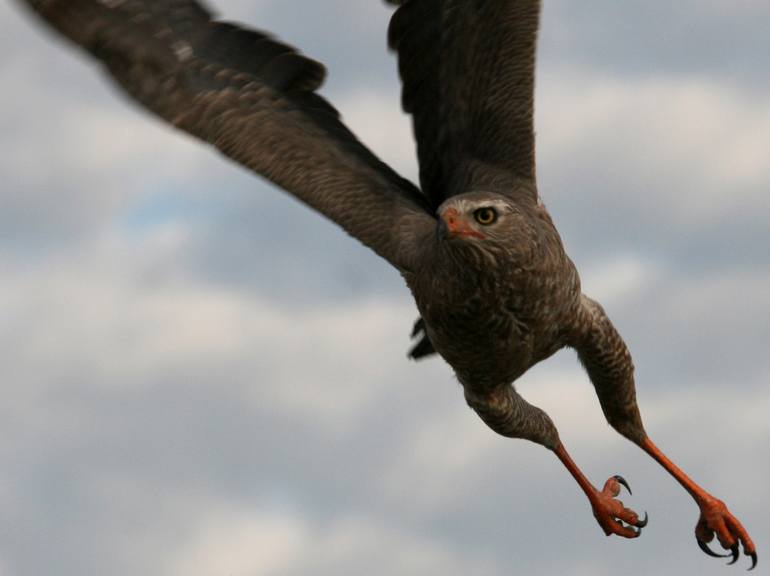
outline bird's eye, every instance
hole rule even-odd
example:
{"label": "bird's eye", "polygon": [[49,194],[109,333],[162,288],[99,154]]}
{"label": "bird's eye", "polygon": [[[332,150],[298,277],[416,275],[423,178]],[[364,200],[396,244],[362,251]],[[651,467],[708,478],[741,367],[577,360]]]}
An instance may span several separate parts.
{"label": "bird's eye", "polygon": [[495,209],[490,207],[483,207],[474,211],[474,217],[477,222],[485,226],[493,224],[497,219],[498,215]]}

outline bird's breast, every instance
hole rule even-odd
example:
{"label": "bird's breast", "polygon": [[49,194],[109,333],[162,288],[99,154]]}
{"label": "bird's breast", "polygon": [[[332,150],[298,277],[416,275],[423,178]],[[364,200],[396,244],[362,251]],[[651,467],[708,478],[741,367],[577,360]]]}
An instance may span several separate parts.
{"label": "bird's breast", "polygon": [[564,330],[575,307],[580,291],[578,277],[568,259],[565,266],[540,269],[521,269],[514,265],[486,270],[467,267],[431,264],[407,279],[426,327],[426,332],[436,350],[453,368],[462,384],[483,390],[512,382],[534,364],[551,355],[565,344]]}
{"label": "bird's breast", "polygon": [[528,367],[532,354],[531,332],[525,322],[517,316],[516,305],[520,299],[508,286],[506,291],[493,280],[479,277],[468,278],[460,274],[440,281],[434,276],[424,283],[418,283],[412,288],[421,316],[425,322],[427,334],[436,350],[454,369],[463,385],[472,380],[475,385],[486,388],[514,380]]}

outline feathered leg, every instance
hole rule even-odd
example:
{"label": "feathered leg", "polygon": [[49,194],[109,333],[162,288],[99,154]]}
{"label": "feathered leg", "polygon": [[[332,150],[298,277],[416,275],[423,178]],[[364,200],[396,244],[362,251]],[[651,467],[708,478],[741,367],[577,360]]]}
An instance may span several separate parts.
{"label": "feathered leg", "polygon": [[540,409],[526,402],[511,385],[500,387],[486,394],[471,391],[466,387],[465,394],[467,402],[490,428],[504,436],[531,440],[552,450],[565,466],[575,479],[588,498],[596,518],[606,534],[615,534],[629,538],[637,537],[647,522],[647,517],[640,519],[637,513],[623,506],[622,502],[617,499],[621,485],[629,487],[622,477],[614,476],[607,480],[602,490],[595,488],[585,476],[569,455],[560,440],[556,428],[548,416]]}
{"label": "feathered leg", "polygon": [[584,296],[573,344],[593,383],[603,411],[610,425],[644,450],[665,468],[691,495],[700,509],[700,517],[695,530],[696,539],[702,550],[712,556],[722,556],[711,551],[707,544],[716,536],[722,547],[730,552],[731,564],[739,558],[739,545],[742,545],[744,554],[752,558],[752,569],[757,563],[756,548],[744,527],[729,511],[724,503],[701,488],[661,452],[649,438],[644,429],[636,401],[632,359],[628,349],[601,307],[594,301]]}

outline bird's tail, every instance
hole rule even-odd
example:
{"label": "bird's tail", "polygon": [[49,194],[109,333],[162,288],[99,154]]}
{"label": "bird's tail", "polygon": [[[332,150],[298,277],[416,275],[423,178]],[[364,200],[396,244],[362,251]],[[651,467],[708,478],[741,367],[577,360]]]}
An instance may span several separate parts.
{"label": "bird's tail", "polygon": [[409,350],[408,357],[414,360],[419,360],[434,354],[437,353],[426,333],[424,321],[422,318],[418,318],[414,325],[411,335],[411,339],[417,339],[417,343]]}

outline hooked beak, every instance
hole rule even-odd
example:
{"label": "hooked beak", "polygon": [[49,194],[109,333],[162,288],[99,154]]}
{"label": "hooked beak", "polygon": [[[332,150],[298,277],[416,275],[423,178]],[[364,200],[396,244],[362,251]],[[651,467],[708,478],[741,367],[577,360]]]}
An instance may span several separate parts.
{"label": "hooked beak", "polygon": [[464,215],[462,215],[456,208],[450,207],[444,210],[439,214],[440,224],[439,232],[442,237],[455,238],[470,238],[468,237],[481,238],[485,237],[480,232],[473,228]]}

